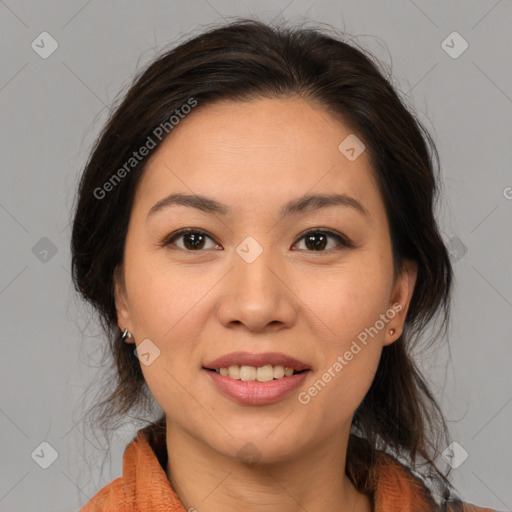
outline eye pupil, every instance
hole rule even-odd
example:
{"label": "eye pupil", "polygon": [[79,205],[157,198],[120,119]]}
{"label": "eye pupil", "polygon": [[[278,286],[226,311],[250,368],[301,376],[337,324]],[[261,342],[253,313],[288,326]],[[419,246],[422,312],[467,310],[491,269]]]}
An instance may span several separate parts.
{"label": "eye pupil", "polygon": [[[322,249],[325,247],[325,243],[327,238],[325,234],[319,233],[315,234],[307,235],[306,240],[306,245],[309,249],[308,243],[312,242],[313,246],[313,250],[317,250]],[[317,238],[321,238],[321,240],[316,242],[313,241]]]}
{"label": "eye pupil", "polygon": [[[201,243],[204,243],[204,237],[202,234],[196,233],[189,233],[184,235],[184,241],[185,241],[184,245],[188,248],[197,249],[202,247]],[[191,241],[191,245],[187,243],[190,239]]]}

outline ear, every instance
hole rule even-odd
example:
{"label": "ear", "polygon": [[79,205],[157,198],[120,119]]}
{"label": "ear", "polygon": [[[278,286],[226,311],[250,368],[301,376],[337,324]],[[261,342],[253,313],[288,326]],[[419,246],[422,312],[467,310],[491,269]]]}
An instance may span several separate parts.
{"label": "ear", "polygon": [[383,345],[389,345],[398,339],[402,334],[406,316],[413,293],[417,276],[417,263],[411,260],[404,261],[402,271],[396,278],[393,288],[391,300],[389,306],[389,310],[396,312],[387,325],[384,341]]}
{"label": "ear", "polygon": [[[129,313],[127,297],[124,279],[124,272],[121,264],[114,269],[114,291],[116,310],[118,326],[123,333],[127,327],[130,332],[131,330],[131,318]],[[132,342],[125,338],[125,342]]]}

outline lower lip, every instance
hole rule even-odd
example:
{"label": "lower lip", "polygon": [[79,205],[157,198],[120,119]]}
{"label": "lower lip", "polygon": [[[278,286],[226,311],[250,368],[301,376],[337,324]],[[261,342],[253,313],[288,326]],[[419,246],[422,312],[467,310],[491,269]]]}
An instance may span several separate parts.
{"label": "lower lip", "polygon": [[223,376],[214,371],[203,369],[209,376],[220,391],[234,400],[239,403],[253,405],[262,405],[274,403],[284,398],[301,385],[309,371],[309,370],[287,377],[266,382],[236,380],[229,377]]}

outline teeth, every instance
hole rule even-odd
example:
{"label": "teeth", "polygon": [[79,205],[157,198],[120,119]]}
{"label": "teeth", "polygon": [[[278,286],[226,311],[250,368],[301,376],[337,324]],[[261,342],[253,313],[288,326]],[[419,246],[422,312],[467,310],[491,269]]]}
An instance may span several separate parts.
{"label": "teeth", "polygon": [[262,367],[258,367],[256,371],[256,379],[260,382],[267,382],[273,380],[274,376],[274,368],[270,365],[266,365]]}
{"label": "teeth", "polygon": [[227,376],[235,380],[250,381],[268,382],[274,379],[278,379],[293,375],[294,371],[293,368],[285,367],[281,365],[267,365],[259,367],[249,366],[242,366],[234,365],[227,368],[216,369],[215,371],[223,376]]}
{"label": "teeth", "polygon": [[240,378],[240,369],[238,366],[234,365],[235,366],[230,366],[228,369],[228,375],[230,378],[239,380]]}
{"label": "teeth", "polygon": [[277,379],[280,378],[284,377],[285,373],[284,367],[280,365],[276,365],[273,369],[273,377]]}

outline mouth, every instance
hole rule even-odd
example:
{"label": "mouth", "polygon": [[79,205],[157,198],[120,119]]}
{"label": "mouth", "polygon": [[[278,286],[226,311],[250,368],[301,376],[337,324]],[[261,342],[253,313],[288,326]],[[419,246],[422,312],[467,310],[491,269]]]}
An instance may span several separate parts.
{"label": "mouth", "polygon": [[226,355],[204,365],[203,369],[234,380],[249,381],[268,382],[275,380],[285,379],[294,375],[311,370],[308,365],[292,357],[279,353],[271,353],[253,354],[246,352],[238,352]]}
{"label": "mouth", "polygon": [[308,365],[294,358],[278,353],[253,354],[245,352],[239,352],[223,356],[202,366],[202,372],[218,392],[239,404],[246,406],[260,406],[274,404],[286,399],[304,384],[307,374],[313,371]]}

